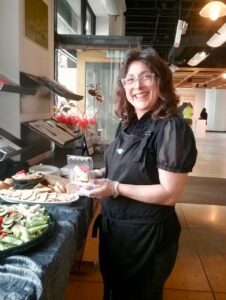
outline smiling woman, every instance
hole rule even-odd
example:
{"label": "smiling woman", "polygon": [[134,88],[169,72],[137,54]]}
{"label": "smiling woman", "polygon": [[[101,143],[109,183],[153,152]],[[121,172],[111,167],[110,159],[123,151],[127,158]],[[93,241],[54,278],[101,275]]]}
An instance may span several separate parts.
{"label": "smiling woman", "polygon": [[115,112],[120,119],[120,123],[114,140],[107,148],[105,152],[105,168],[100,171],[105,178],[95,178],[95,187],[90,193],[91,197],[98,197],[101,201],[102,211],[96,222],[100,229],[99,240],[100,267],[104,283],[104,300],[114,299],[133,300],[141,299],[146,300],[152,299],[161,300],[164,284],[174,265],[177,253],[180,230],[180,225],[174,208],[185,185],[188,173],[191,172],[196,160],[197,152],[192,130],[177,114],[177,108],[178,98],[174,91],[172,80],[172,74],[166,63],[161,59],[153,48],[140,50],[132,50],[127,53],[119,73],[116,88],[115,99],[116,103]]}
{"label": "smiling woman", "polygon": [[155,79],[155,74],[150,72],[147,67],[144,63],[139,61],[134,61],[130,66],[126,77],[121,79],[121,81],[125,89],[127,99],[134,107],[138,118],[142,117],[143,114],[151,109],[155,104],[157,100],[157,95],[156,91],[158,90],[157,82]]}

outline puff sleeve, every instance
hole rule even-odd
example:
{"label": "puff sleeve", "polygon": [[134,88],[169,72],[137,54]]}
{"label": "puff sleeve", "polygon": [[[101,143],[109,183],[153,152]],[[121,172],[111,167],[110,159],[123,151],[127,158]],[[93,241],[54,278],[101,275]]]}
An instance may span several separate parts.
{"label": "puff sleeve", "polygon": [[195,140],[193,132],[189,125],[182,119],[176,116],[173,116],[166,120],[158,131],[156,142],[156,148],[157,158],[156,162],[158,168],[178,173],[184,173],[191,172],[193,167],[195,164],[197,156],[197,152]]}

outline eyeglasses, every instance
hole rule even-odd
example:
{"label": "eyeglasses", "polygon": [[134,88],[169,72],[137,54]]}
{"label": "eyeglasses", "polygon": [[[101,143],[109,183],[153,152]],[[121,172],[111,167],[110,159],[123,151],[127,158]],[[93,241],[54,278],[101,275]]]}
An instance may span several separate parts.
{"label": "eyeglasses", "polygon": [[142,84],[147,84],[152,85],[154,81],[155,74],[153,73],[146,73],[136,77],[132,76],[128,76],[124,78],[121,79],[121,82],[124,87],[134,87],[135,84],[137,80]]}

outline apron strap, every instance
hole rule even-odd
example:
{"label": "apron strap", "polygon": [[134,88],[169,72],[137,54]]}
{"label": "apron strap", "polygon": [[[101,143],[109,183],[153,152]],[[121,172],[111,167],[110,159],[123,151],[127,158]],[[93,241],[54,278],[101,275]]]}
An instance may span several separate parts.
{"label": "apron strap", "polygon": [[102,217],[100,213],[96,218],[93,224],[92,231],[92,235],[90,235],[94,238],[98,237],[97,236],[98,230],[101,225],[101,221]]}
{"label": "apron strap", "polygon": [[98,231],[101,228],[106,234],[108,231],[108,221],[107,217],[102,215],[103,214],[99,214],[96,218],[93,224],[92,231],[92,237],[95,238],[97,237]]}

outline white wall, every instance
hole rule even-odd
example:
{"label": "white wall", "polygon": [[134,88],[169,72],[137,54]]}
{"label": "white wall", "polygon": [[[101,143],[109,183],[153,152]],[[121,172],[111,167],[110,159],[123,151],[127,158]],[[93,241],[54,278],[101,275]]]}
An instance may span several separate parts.
{"label": "white wall", "polygon": [[[49,45],[48,50],[43,48],[25,37],[24,32],[24,0],[0,0],[0,7],[0,74],[3,74],[19,84],[19,79],[20,71],[27,72],[36,75],[44,75],[53,79],[53,74],[54,58],[53,54],[54,22],[54,13],[53,4],[54,0],[43,0],[49,7],[48,11],[49,29],[48,28]],[[15,93],[0,92],[0,126],[20,139],[20,122],[25,120],[34,119],[38,116],[46,116],[50,114],[51,104],[50,95],[44,99],[39,100],[39,93],[35,96],[23,96],[20,100],[20,95]]]}
{"label": "white wall", "polygon": [[110,16],[109,19],[109,35],[124,36],[125,34],[125,18],[123,14],[122,14],[118,16]]}
{"label": "white wall", "polygon": [[[41,76],[45,76],[49,78],[54,78],[54,0],[43,0],[48,6],[48,49],[41,46],[25,36],[24,31],[24,0],[23,0],[20,9],[20,47],[21,51],[20,54],[20,71],[31,74]],[[49,93],[41,93],[39,89],[35,96],[26,95],[22,96],[21,101],[21,122],[25,122],[38,119],[45,119],[50,117],[52,107],[53,95]]]}
{"label": "white wall", "polygon": [[207,130],[218,131],[226,131],[226,90],[224,89],[207,89],[206,92],[206,101],[205,106],[208,114],[207,129]]}
{"label": "white wall", "polygon": [[99,16],[97,17],[96,18],[96,35],[109,35],[109,16]]}
{"label": "white wall", "polygon": [[88,0],[89,3],[96,16],[96,35],[107,35],[120,36],[124,36],[125,34],[125,20],[124,13],[126,9],[125,0],[114,0],[115,3],[118,10],[118,15],[116,16],[109,16],[105,8],[102,1],[90,0]]}
{"label": "white wall", "polygon": [[53,45],[54,41],[54,11],[53,0],[43,0],[48,6],[48,49],[44,48],[25,36],[24,31],[24,1],[21,2],[20,9],[20,46],[21,50],[20,55],[20,67],[21,71],[27,72],[32,74],[41,75],[45,74],[47,76],[51,78],[53,77],[53,57],[54,49]]}
{"label": "white wall", "polygon": [[96,35],[101,35],[120,36],[124,36],[125,34],[125,27],[124,16],[122,15],[120,16],[97,16],[96,19]]}
{"label": "white wall", "polygon": [[125,19],[124,12],[126,11],[126,7],[125,0],[115,0],[116,5],[118,9],[119,15],[117,16],[111,16],[109,19],[109,35],[113,35],[124,36],[125,34]]}
{"label": "white wall", "polygon": [[[20,1],[10,0],[1,0],[0,3],[0,74],[4,75],[18,84],[19,82],[19,57],[20,53],[19,40],[19,7]],[[20,129],[18,125],[20,118],[20,98],[19,94],[10,93],[6,92],[0,92],[0,127],[6,130],[19,138],[20,133]]]}

